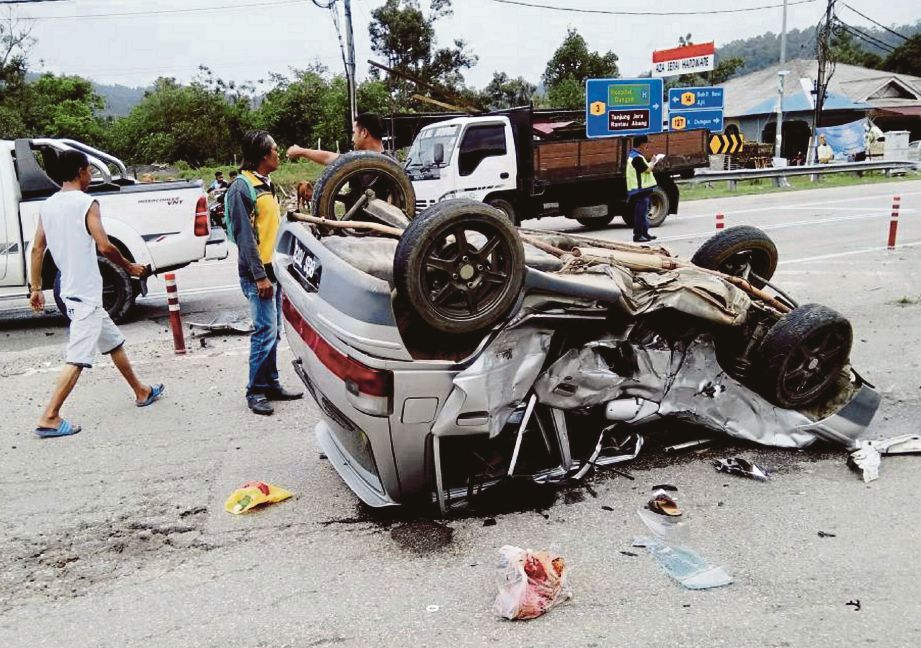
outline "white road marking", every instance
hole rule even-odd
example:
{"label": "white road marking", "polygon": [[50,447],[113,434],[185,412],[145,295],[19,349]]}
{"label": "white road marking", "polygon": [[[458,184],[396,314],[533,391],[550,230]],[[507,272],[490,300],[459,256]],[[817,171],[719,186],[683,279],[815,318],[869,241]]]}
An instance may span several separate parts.
{"label": "white road marking", "polygon": [[[836,258],[863,254],[882,251],[886,251],[888,247],[884,245],[875,247],[814,256],[788,260],[779,262],[778,266],[813,262]],[[900,248],[915,247],[921,245],[921,240],[904,243],[899,243],[893,253],[897,253]]]}
{"label": "white road marking", "polygon": [[[887,212],[820,218],[812,218],[812,219],[762,225],[757,225],[758,228],[766,231],[796,227],[807,226],[837,222],[843,222],[876,218],[887,218],[891,215]],[[716,233],[715,229],[684,235],[664,237],[659,237],[658,242],[665,242],[690,239],[702,237],[709,237]]]}

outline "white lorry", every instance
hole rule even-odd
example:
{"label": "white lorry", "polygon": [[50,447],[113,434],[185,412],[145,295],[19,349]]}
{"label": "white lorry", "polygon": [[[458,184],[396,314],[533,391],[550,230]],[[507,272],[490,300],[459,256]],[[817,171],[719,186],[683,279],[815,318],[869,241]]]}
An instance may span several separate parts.
{"label": "white lorry", "polygon": [[[156,274],[177,269],[204,258],[223,258],[228,255],[223,237],[211,237],[207,200],[200,181],[179,181],[140,183],[129,175],[124,164],[113,156],[72,140],[38,139],[19,139],[14,141],[0,140],[0,301],[27,300],[31,245],[42,203],[60,188],[53,179],[59,152],[77,148],[88,155],[94,178],[88,192],[99,200],[103,225],[112,243],[132,262],[150,266],[152,273]],[[99,264],[104,286],[103,305],[115,320],[123,318],[133,306],[138,295],[147,291],[144,281],[134,279],[110,261],[100,255]],[[58,270],[49,252],[42,265],[42,289],[54,290]],[[61,309],[60,297],[55,293],[55,300]]]}
{"label": "white lorry", "polygon": [[[633,208],[626,187],[626,170],[631,139],[623,137],[591,140],[586,138],[579,111],[534,111],[528,108],[517,108],[485,115],[450,117],[421,127],[407,156],[406,171],[414,186],[416,214],[437,202],[452,198],[468,198],[490,204],[506,214],[515,223],[531,218],[559,214],[575,219],[587,227],[604,226],[619,214],[628,225],[632,225]],[[653,152],[666,156],[656,167],[657,186],[650,197],[649,225],[656,227],[678,210],[679,190],[672,176],[693,176],[694,169],[708,165],[707,130],[689,130],[653,134],[648,137]]]}

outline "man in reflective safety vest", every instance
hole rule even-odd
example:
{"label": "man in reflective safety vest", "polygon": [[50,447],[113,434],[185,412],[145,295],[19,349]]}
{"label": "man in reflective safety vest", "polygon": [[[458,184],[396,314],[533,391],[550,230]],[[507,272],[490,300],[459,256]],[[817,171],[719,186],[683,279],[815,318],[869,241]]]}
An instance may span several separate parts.
{"label": "man in reflective safety vest", "polygon": [[634,242],[647,242],[657,238],[649,233],[648,213],[650,206],[650,197],[656,184],[656,179],[653,172],[655,164],[665,156],[657,155],[650,163],[646,158],[649,146],[647,136],[640,135],[633,138],[633,146],[628,155],[628,164],[626,174],[629,203],[633,206],[634,233],[633,238]]}

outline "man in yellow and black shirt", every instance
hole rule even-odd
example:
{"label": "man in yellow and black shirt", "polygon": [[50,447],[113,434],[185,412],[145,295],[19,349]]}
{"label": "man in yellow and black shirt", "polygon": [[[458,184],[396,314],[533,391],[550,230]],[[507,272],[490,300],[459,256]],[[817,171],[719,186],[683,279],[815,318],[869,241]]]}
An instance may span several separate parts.
{"label": "man in yellow and black shirt", "polygon": [[272,137],[265,131],[251,131],[245,135],[242,143],[243,163],[240,175],[227,190],[225,201],[227,223],[238,249],[238,270],[242,290],[249,302],[254,326],[249,357],[249,377],[246,393],[248,406],[255,414],[270,415],[274,410],[270,400],[294,400],[302,397],[302,393],[287,390],[280,385],[276,357],[281,328],[281,296],[272,264],[273,249],[281,221],[280,208],[269,174],[280,166],[278,148]]}

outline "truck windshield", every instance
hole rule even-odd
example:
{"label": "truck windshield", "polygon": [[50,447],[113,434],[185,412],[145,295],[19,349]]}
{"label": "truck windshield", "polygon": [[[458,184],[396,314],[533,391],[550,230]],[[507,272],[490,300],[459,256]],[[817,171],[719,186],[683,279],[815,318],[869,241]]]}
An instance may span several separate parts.
{"label": "truck windshield", "polygon": [[436,144],[442,144],[444,148],[444,162],[450,160],[458,135],[459,125],[447,125],[423,129],[417,136],[408,154],[406,165],[406,169],[429,167],[435,165],[434,152]]}

